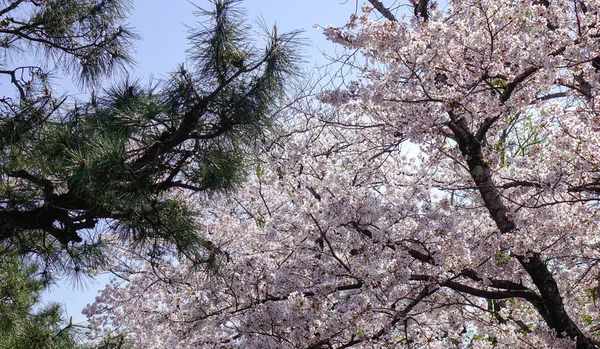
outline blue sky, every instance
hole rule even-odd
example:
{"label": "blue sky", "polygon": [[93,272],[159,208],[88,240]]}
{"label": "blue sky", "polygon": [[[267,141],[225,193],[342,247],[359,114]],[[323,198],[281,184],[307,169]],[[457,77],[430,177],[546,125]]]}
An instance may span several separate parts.
{"label": "blue sky", "polygon": [[[131,18],[131,23],[143,37],[138,47],[138,72],[145,74],[156,73],[172,69],[183,60],[185,49],[189,46],[186,39],[187,33],[184,23],[190,25],[197,21],[194,15],[195,9],[187,0],[169,0],[167,5],[165,0],[136,0],[134,11]],[[320,49],[332,50],[321,34],[321,30],[312,27],[316,24],[324,25],[329,24],[340,25],[344,23],[356,6],[354,0],[343,3],[338,0],[244,0],[241,5],[245,8],[249,19],[254,23],[261,15],[267,25],[277,24],[279,30],[284,32],[299,29],[305,29],[305,36],[311,40],[312,44],[307,51],[312,57],[306,57],[312,60],[316,60]],[[195,0],[196,4],[201,7],[209,7],[207,0]]]}
{"label": "blue sky", "polygon": [[[187,30],[184,24],[192,25],[198,20],[194,15],[196,8],[186,0],[135,0],[129,23],[142,38],[136,45],[136,54],[137,66],[130,71],[131,75],[147,82],[150,77],[159,78],[177,67],[177,65],[185,61],[185,52],[188,47]],[[276,23],[279,33],[299,29],[305,30],[303,36],[308,40],[305,55],[306,64],[310,67],[327,63],[320,53],[334,54],[336,47],[324,40],[320,29],[313,28],[315,24],[323,26],[327,24],[341,26],[356,9],[357,4],[355,0],[244,0],[241,5],[246,11],[248,18],[253,24],[261,16],[269,27]],[[80,312],[86,304],[93,302],[97,290],[106,284],[109,278],[105,275],[93,280],[88,280],[77,288],[67,280],[59,280],[57,286],[44,296],[44,302],[55,301],[66,305],[68,316],[73,316],[73,321],[78,324],[86,320]],[[85,99],[69,81],[61,80],[64,84],[61,88],[74,95],[79,95],[81,99]],[[208,0],[194,0],[195,4],[201,7],[210,8]],[[362,6],[363,0],[358,0],[358,6]]]}

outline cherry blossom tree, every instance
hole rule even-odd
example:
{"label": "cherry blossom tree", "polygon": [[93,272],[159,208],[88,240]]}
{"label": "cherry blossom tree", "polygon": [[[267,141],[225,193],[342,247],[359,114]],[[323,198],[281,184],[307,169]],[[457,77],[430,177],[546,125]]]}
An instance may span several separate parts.
{"label": "cherry blossom tree", "polygon": [[318,103],[308,100],[294,104],[255,162],[249,185],[234,193],[206,194],[192,198],[207,237],[216,247],[215,263],[200,272],[187,262],[165,257],[160,263],[128,260],[114,268],[119,277],[109,284],[86,310],[95,335],[122,334],[134,347],[153,348],[393,348],[598,348],[600,332],[599,205],[600,85],[600,1],[452,0],[443,5],[421,0],[396,9],[377,0],[371,0],[341,28],[325,27],[327,38],[357,53],[353,82],[345,79],[340,87],[321,92]]}

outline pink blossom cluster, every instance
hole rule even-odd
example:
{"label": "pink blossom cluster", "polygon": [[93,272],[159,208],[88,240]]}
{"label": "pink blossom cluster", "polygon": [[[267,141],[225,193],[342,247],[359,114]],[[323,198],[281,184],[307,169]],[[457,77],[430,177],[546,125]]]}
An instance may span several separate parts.
{"label": "pink blossom cluster", "polygon": [[158,348],[595,348],[600,341],[600,101],[600,1],[450,0],[447,5],[429,9],[428,21],[408,16],[385,20],[370,6],[363,6],[364,15],[352,17],[345,28],[325,27],[327,38],[351,49],[359,48],[366,61],[349,87],[323,91],[317,111],[313,100],[303,100],[287,111],[290,121],[281,125],[265,153],[255,160],[249,181],[240,191],[193,197],[206,238],[223,251],[217,263],[197,272],[188,262],[165,259],[157,265],[126,257],[127,266],[119,266],[122,278],[109,284],[86,310],[96,337],[120,332],[137,348]]}

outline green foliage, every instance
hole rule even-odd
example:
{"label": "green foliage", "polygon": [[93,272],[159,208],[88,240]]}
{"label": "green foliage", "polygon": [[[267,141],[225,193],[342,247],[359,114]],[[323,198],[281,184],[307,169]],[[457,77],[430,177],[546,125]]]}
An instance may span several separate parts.
{"label": "green foliage", "polygon": [[502,78],[499,78],[492,80],[491,83],[493,87],[498,87],[502,88],[506,87],[507,84],[506,79]]}
{"label": "green foliage", "polygon": [[217,83],[222,84],[233,74],[245,65],[245,60],[249,59],[251,55],[247,41],[246,33],[251,29],[242,19],[241,13],[235,5],[240,0],[220,0],[214,2],[214,10],[208,10],[200,9],[200,14],[208,19],[200,29],[191,28],[189,38],[193,44],[189,52],[199,72],[204,75],[213,77]]}
{"label": "green foliage", "polygon": [[543,144],[545,140],[540,135],[536,128],[536,118],[532,115],[519,114],[509,117],[508,124],[506,128],[497,141],[491,147],[500,154],[500,166],[503,167],[510,165],[510,160],[518,156],[529,156],[531,147],[538,144]]}
{"label": "green foliage", "polygon": [[[163,81],[151,86],[128,80],[115,84],[84,102],[54,97],[42,68],[31,68],[30,79],[12,81],[20,96],[18,102],[6,99],[0,105],[0,244],[40,262],[42,270],[48,273],[75,274],[103,267],[108,260],[106,239],[100,239],[100,231],[108,228],[112,244],[117,237],[133,254],[157,258],[169,253],[185,256],[199,263],[214,263],[215,247],[198,234],[200,226],[189,209],[179,198],[197,192],[234,189],[242,183],[247,172],[248,156],[254,152],[257,137],[266,137],[280,104],[284,102],[288,80],[296,74],[299,58],[295,53],[300,42],[296,33],[279,34],[275,28],[269,33],[264,47],[256,48],[250,37],[237,1],[213,1],[214,10],[200,10],[206,20],[196,29],[190,29],[189,62],[182,65]],[[130,60],[127,50],[133,36],[120,24],[129,5],[128,1],[85,1],[56,0],[41,2],[27,2],[30,18],[22,21],[36,24],[38,40],[32,42],[71,72],[80,70],[78,75],[83,83],[92,83],[119,65]]]}
{"label": "green foliage", "polygon": [[194,174],[201,182],[203,188],[230,188],[242,182],[244,178],[245,172],[243,171],[244,165],[242,154],[235,150],[227,151],[219,149],[211,149],[205,154],[205,158],[198,164],[198,169]]}
{"label": "green foliage", "polygon": [[485,342],[489,343],[493,347],[497,345],[497,339],[486,334],[477,334],[473,335],[470,341],[467,346],[467,348],[475,348],[475,343],[480,342]]}
{"label": "green foliage", "polygon": [[98,345],[93,346],[94,349],[128,349],[132,348],[132,347],[128,345],[124,337],[125,336],[119,335],[121,336],[113,336],[115,337],[109,336],[105,337]]}
{"label": "green foliage", "polygon": [[[69,72],[76,72],[81,83],[88,84],[94,84],[104,75],[112,73],[115,68],[133,62],[130,54],[132,41],[137,37],[131,31],[122,24],[131,6],[131,1],[127,0],[108,1],[96,0],[87,1],[69,0],[49,0],[47,1],[22,1],[12,2],[21,5],[26,15],[20,20],[10,17],[4,17],[8,22],[9,28],[32,38],[38,49],[42,50],[47,57],[54,59],[59,66]],[[19,35],[4,34],[5,42],[15,42],[14,37]]]}
{"label": "green foliage", "polygon": [[594,323],[593,318],[589,315],[586,314],[582,316],[582,320],[585,324],[590,325]]}
{"label": "green foliage", "polygon": [[41,292],[49,285],[50,281],[47,274],[40,274],[37,265],[19,262],[14,254],[3,250],[0,256],[0,349],[28,349],[35,348],[44,349],[61,348],[77,348],[76,338],[82,329],[63,318],[63,312],[59,304],[50,304],[40,308],[39,301]]}

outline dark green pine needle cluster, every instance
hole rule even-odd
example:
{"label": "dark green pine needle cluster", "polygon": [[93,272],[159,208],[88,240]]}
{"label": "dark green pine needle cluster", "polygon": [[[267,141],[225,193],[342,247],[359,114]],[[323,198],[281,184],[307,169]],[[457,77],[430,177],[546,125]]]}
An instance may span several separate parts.
{"label": "dark green pine needle cluster", "polygon": [[0,314],[0,349],[29,349],[33,348],[56,349],[78,348],[77,339],[82,334],[83,328],[74,324],[63,317],[63,313],[59,304],[50,304],[43,307],[36,306],[39,302],[41,292],[47,287],[50,280],[46,274],[41,274],[37,265],[24,263],[18,260],[16,254],[2,249],[0,255]]}
{"label": "dark green pine needle cluster", "polygon": [[[6,72],[19,94],[18,98],[4,98],[0,102],[0,241],[3,246],[34,259],[46,273],[76,273],[105,265],[107,244],[115,242],[115,237],[128,248],[151,259],[174,253],[200,263],[213,262],[220,251],[198,233],[201,224],[181,197],[198,192],[236,188],[244,180],[248,154],[252,152],[254,142],[268,131],[274,114],[286,95],[286,81],[298,71],[298,33],[279,34],[274,27],[264,46],[257,48],[249,36],[236,0],[213,1],[213,10],[200,10],[203,20],[196,29],[190,28],[189,60],[162,82],[149,86],[128,80],[92,95],[89,101],[74,103],[68,99],[54,97],[42,68],[19,68]],[[93,83],[120,64],[130,61],[128,51],[133,35],[120,23],[129,5],[128,1],[56,1],[1,1],[0,17],[5,30],[22,31],[21,40],[39,45],[50,59],[59,58],[67,70],[76,72],[85,84]],[[35,30],[28,32],[7,15],[22,3],[21,13],[30,13]],[[11,47],[11,37],[0,28],[0,41]]]}
{"label": "dark green pine needle cluster", "polygon": [[133,42],[137,37],[128,27],[123,24],[132,5],[131,0],[89,0],[85,1],[75,0],[15,0],[0,2],[0,45],[7,53],[20,51],[31,52],[32,47],[66,72],[73,72],[82,85],[92,85],[100,79],[132,61],[131,51]]}

